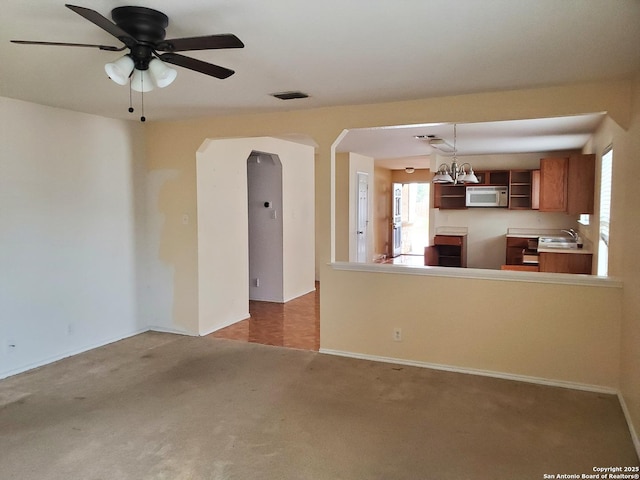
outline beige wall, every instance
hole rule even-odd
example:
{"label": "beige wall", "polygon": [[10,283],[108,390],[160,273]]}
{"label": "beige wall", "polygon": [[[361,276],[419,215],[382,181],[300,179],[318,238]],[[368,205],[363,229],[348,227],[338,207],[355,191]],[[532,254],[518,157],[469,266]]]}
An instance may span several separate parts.
{"label": "beige wall", "polygon": [[349,153],[336,153],[335,181],[335,202],[336,206],[335,213],[335,256],[342,261],[349,261],[349,219],[350,213],[349,202],[350,186],[349,163]]}
{"label": "beige wall", "polygon": [[430,169],[416,169],[414,173],[409,174],[403,170],[391,170],[391,183],[413,183],[430,182],[433,177]]}
{"label": "beige wall", "polygon": [[[620,188],[623,193],[621,197],[613,197],[616,202],[612,207],[616,209],[616,226],[615,231],[618,236],[617,225],[621,225],[619,232],[621,240],[614,256],[614,264],[620,266],[616,273],[625,281],[625,293],[622,304],[621,367],[621,375],[620,386],[625,404],[635,426],[636,433],[640,433],[640,255],[632,253],[640,237],[640,189],[638,185],[640,178],[638,167],[638,152],[640,152],[640,74],[635,81],[633,100],[633,116],[628,132],[619,136],[619,141],[614,138],[614,161],[623,171],[622,175],[615,174],[614,189]],[[636,443],[636,448],[640,452],[640,444]]]}
{"label": "beige wall", "polygon": [[[616,160],[631,170],[636,158],[638,130],[638,107],[631,108],[632,82],[618,81],[446,97],[373,105],[347,106],[267,114],[221,117],[179,122],[160,122],[147,125],[147,155],[149,172],[171,170],[176,175],[159,189],[158,209],[166,220],[159,239],[161,260],[173,269],[173,317],[195,317],[197,313],[197,265],[195,251],[197,240],[196,230],[178,231],[181,211],[195,211],[195,152],[205,138],[257,136],[277,136],[295,133],[307,134],[319,145],[316,151],[316,266],[321,282],[344,287],[344,293],[325,285],[321,296],[322,348],[336,347],[355,351],[365,342],[369,342],[368,352],[383,351],[380,339],[364,324],[358,342],[351,347],[336,337],[341,330],[326,322],[359,322],[354,316],[365,318],[371,312],[370,299],[384,296],[391,306],[406,289],[423,297],[424,305],[401,312],[423,318],[417,314],[438,298],[433,293],[451,293],[465,290],[470,285],[460,278],[446,282],[447,290],[440,292],[438,278],[428,281],[376,273],[365,273],[355,278],[351,272],[329,270],[322,267],[331,260],[331,195],[332,145],[344,129],[435,122],[471,122],[534,118],[606,111],[623,130],[632,125],[632,132],[621,135],[620,141],[626,145],[616,156]],[[620,273],[625,285],[623,292],[587,288],[525,287],[508,284],[498,288],[480,283],[479,291],[486,293],[473,299],[479,303],[473,314],[479,324],[487,323],[498,331],[493,321],[496,302],[515,296],[532,309],[523,311],[518,324],[526,327],[533,336],[539,331],[549,333],[548,329],[537,330],[540,310],[535,307],[541,304],[557,305],[561,313],[569,315],[568,328],[588,343],[603,331],[603,320],[611,328],[614,347],[602,345],[609,356],[593,373],[570,371],[563,364],[564,356],[553,366],[540,357],[518,358],[518,368],[532,375],[554,370],[554,378],[576,376],[575,381],[622,387],[637,425],[640,425],[640,403],[638,388],[632,380],[639,375],[638,342],[633,343],[628,339],[638,337],[638,304],[634,297],[640,297],[637,259],[626,262]],[[639,228],[637,212],[640,206],[632,173],[623,182],[622,210],[627,218],[619,233],[622,239],[621,252],[635,251]],[[488,344],[496,354],[504,353],[500,359],[484,358],[478,368],[512,369],[509,360],[511,335],[518,339],[517,329],[511,324],[502,342]],[[581,305],[592,305],[592,298],[597,298],[607,307],[607,316],[600,321],[591,317],[583,329],[571,311],[588,313]],[[380,334],[389,331],[394,324],[394,316],[375,316],[377,320],[386,324],[376,330]],[[624,382],[620,383],[612,363],[621,355]],[[412,356],[403,341],[393,353],[400,358]],[[622,353],[615,333],[621,320],[625,334]],[[420,345],[411,348],[426,351],[433,340],[425,336]],[[469,340],[474,340],[466,332],[444,328],[439,332],[462,335]],[[327,316],[336,310],[353,313],[333,320]],[[469,365],[479,357],[469,356],[464,362]],[[565,352],[569,366],[576,365]],[[623,316],[617,315],[621,303]]]}
{"label": "beige wall", "polygon": [[390,256],[391,244],[390,233],[392,218],[391,220],[392,209],[391,205],[392,199],[392,190],[391,185],[392,171],[388,169],[379,167],[375,167],[374,172],[374,234],[375,240],[374,257],[377,259],[385,258]]}
{"label": "beige wall", "polygon": [[525,90],[465,95],[372,105],[346,106],[277,113],[218,117],[174,122],[154,122],[147,125],[147,163],[150,174],[170,172],[175,175],[159,187],[157,213],[163,215],[164,223],[159,235],[160,260],[173,269],[173,316],[197,317],[197,295],[197,260],[194,248],[183,248],[197,243],[196,226],[192,224],[188,229],[180,229],[182,212],[195,214],[195,152],[205,138],[269,136],[284,136],[292,134],[304,134],[310,136],[318,145],[316,152],[316,270],[330,259],[330,194],[331,146],[344,129],[431,122],[469,122],[532,118],[607,111],[620,125],[627,126],[630,120],[629,96],[630,86],[628,81],[614,81]]}
{"label": "beige wall", "polygon": [[[322,272],[322,294],[329,301],[322,301],[321,346],[323,350],[364,356],[379,357],[470,370],[570,383],[614,390],[618,388],[621,289],[617,288],[464,278],[404,274],[401,267],[389,265],[376,265],[367,267],[383,271],[350,271],[336,270],[329,266]],[[400,343],[393,340],[393,328],[401,328],[403,339]]]}

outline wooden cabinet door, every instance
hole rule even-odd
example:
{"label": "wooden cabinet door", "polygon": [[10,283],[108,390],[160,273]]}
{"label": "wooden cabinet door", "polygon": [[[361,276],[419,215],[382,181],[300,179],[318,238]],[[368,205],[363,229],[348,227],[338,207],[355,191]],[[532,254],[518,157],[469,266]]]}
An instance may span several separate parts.
{"label": "wooden cabinet door", "polygon": [[589,154],[587,155],[575,155],[570,157],[568,165],[567,212],[570,214],[594,214],[595,178],[595,154]]}
{"label": "wooden cabinet door", "polygon": [[540,170],[532,170],[532,183],[531,206],[531,210],[539,210],[540,206]]}
{"label": "wooden cabinet door", "polygon": [[568,165],[568,158],[545,158],[540,160],[540,187],[539,210],[546,212],[567,212],[567,206]]}
{"label": "wooden cabinet door", "polygon": [[426,266],[439,266],[439,260],[438,247],[434,245],[425,247],[424,262]]}
{"label": "wooden cabinet door", "polygon": [[435,184],[432,184],[433,190],[433,208],[441,208],[441,201],[442,189],[441,184],[437,183],[433,183]]}
{"label": "wooden cabinet door", "polygon": [[539,255],[539,268],[541,272],[563,273],[582,274],[592,274],[592,254],[551,253],[541,252]]}
{"label": "wooden cabinet door", "polygon": [[520,238],[508,237],[506,240],[506,265],[521,265],[523,262],[523,252],[528,248],[529,238]]}

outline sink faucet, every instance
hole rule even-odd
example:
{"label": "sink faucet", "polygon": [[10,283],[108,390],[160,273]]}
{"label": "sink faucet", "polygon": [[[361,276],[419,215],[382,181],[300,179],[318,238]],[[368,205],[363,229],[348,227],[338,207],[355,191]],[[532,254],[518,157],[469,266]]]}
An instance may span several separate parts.
{"label": "sink faucet", "polygon": [[571,229],[567,230],[561,230],[561,231],[569,234],[573,240],[578,241],[579,235],[572,227]]}

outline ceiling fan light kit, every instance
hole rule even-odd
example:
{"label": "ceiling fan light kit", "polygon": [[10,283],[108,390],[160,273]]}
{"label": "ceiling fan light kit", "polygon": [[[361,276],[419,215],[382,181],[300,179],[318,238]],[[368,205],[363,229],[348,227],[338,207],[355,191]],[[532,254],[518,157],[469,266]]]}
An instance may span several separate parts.
{"label": "ceiling fan light kit", "polygon": [[114,62],[105,64],[105,70],[110,79],[120,85],[126,85],[133,70],[135,65],[133,59],[128,55],[124,55]]}
{"label": "ceiling fan light kit", "polygon": [[177,76],[177,71],[174,69],[169,67],[163,62],[157,58],[153,58],[149,64],[149,69],[152,79],[157,87],[163,88],[169,85],[174,81]]}
{"label": "ceiling fan light kit", "polygon": [[147,93],[153,90],[154,86],[150,75],[148,70],[141,70],[135,69],[131,78],[131,89],[138,92]]}
{"label": "ceiling fan light kit", "polygon": [[222,34],[171,39],[165,40],[166,30],[170,19],[163,13],[146,7],[126,6],[114,8],[111,12],[113,22],[95,11],[88,8],[67,4],[65,6],[107,32],[124,44],[120,47],[93,44],[11,40],[11,43],[39,45],[85,47],[116,52],[129,48],[130,52],[116,60],[105,65],[106,74],[117,84],[125,85],[130,81],[131,89],[145,93],[153,90],[154,86],[163,88],[171,84],[177,76],[177,71],[167,66],[168,63],[221,79],[227,78],[235,73],[233,70],[175,53],[183,51],[238,48],[243,48],[244,44],[234,34]]}

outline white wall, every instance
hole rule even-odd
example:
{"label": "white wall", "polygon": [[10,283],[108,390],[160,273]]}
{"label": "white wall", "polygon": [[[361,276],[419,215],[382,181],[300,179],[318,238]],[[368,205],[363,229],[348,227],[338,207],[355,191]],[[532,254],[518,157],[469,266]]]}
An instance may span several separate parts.
{"label": "white wall", "polygon": [[285,302],[315,290],[315,155],[315,148],[308,145],[272,139],[270,144],[282,162],[283,170],[283,257],[284,297]]}
{"label": "white wall", "polygon": [[196,154],[198,218],[198,278],[199,334],[206,334],[247,318],[249,297],[247,175],[247,159],[254,150],[278,155],[282,164],[283,180],[283,254],[284,301],[315,290],[314,169],[314,147],[268,137],[206,140]]}
{"label": "white wall", "polygon": [[[264,153],[254,152],[247,162],[248,191],[249,279],[249,300],[280,302],[284,301],[283,256],[282,183],[282,166],[278,156]],[[265,207],[267,201],[269,206]]]}
{"label": "white wall", "polygon": [[137,293],[144,289],[142,254],[144,247],[143,207],[144,203],[144,133],[140,124],[72,112],[0,97],[0,376],[5,376],[145,330],[146,324],[137,301]]}

